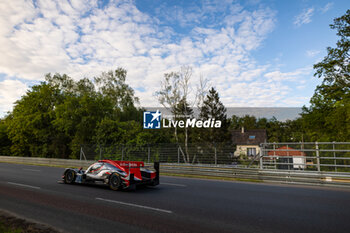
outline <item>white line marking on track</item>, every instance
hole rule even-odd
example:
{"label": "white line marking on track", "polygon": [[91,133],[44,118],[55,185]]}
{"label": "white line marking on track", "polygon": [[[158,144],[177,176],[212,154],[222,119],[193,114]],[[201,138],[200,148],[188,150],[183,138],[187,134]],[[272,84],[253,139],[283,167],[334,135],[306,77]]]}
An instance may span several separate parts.
{"label": "white line marking on track", "polygon": [[34,169],[22,169],[28,171],[40,172],[42,170]]}
{"label": "white line marking on track", "polygon": [[161,209],[152,207],[146,206],[130,203],[118,201],[112,200],[101,198],[95,198],[98,200],[109,202],[125,205],[136,207],[139,207],[140,208],[152,210],[162,212],[170,214],[173,213],[172,211],[168,210]]}
{"label": "white line marking on track", "polygon": [[11,182],[6,182],[9,184],[20,186],[25,187],[37,189],[42,189],[40,187],[34,186],[23,184]]}
{"label": "white line marking on track", "polygon": [[168,185],[175,186],[183,187],[187,187],[187,185],[179,184],[171,183],[161,182],[160,184]]}

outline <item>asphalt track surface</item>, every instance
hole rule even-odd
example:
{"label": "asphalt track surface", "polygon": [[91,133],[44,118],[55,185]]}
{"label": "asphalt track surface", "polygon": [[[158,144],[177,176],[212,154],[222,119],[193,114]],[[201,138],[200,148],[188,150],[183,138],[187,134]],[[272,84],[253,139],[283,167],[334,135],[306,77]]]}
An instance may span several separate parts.
{"label": "asphalt track surface", "polygon": [[0,208],[11,212],[25,218],[50,225],[64,232],[217,232],[287,232],[346,232],[350,232],[350,190],[346,189],[253,183],[220,181],[169,177],[161,177],[161,184],[155,187],[141,188],[134,191],[111,191],[107,187],[88,185],[69,185],[57,183],[64,169],[60,168],[0,163]]}

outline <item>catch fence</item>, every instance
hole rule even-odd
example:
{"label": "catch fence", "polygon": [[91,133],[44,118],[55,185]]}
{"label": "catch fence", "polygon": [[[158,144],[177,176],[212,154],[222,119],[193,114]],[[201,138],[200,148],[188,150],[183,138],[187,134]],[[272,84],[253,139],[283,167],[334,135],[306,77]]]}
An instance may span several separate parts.
{"label": "catch fence", "polygon": [[261,145],[262,154],[259,158],[260,169],[270,169],[293,170],[298,170],[334,172],[350,172],[350,142],[303,142],[295,143],[292,142],[288,143],[265,143]]}
{"label": "catch fence", "polygon": [[219,144],[187,144],[164,143],[162,144],[157,144],[138,146],[140,145],[127,145],[123,144],[115,145],[83,145],[81,148],[80,159],[95,160],[105,159],[122,160],[131,160],[148,162],[148,163],[156,161],[163,163],[170,163],[203,164],[210,164],[214,165],[225,164],[240,164],[249,163],[249,160],[244,158],[240,159],[234,156],[235,149],[235,145]]}
{"label": "catch fence", "polygon": [[[282,143],[263,143],[257,148],[251,145],[245,145],[246,151],[240,151],[236,150],[239,145],[213,143],[199,144],[181,144],[169,143],[165,144],[135,145],[127,145],[123,144],[115,145],[82,145],[79,159],[92,160],[110,159],[115,160],[129,160],[142,161],[150,163],[156,161],[163,163],[172,164],[202,165],[232,167],[241,168],[255,168],[273,170],[292,170],[338,172],[350,172],[350,142],[284,142]],[[256,153],[249,153],[253,148]]]}

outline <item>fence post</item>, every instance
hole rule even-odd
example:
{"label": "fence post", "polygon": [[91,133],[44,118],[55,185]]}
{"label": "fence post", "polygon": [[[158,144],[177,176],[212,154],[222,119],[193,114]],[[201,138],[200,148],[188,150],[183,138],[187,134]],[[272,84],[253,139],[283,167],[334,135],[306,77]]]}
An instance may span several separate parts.
{"label": "fence post", "polygon": [[[303,156],[304,154],[307,158],[308,155],[304,152],[304,146],[303,141],[299,143],[301,143],[301,150]],[[305,160],[303,160],[305,163],[303,167],[303,170],[307,169],[307,160],[305,157]]]}
{"label": "fence post", "polygon": [[320,164],[319,149],[318,143],[316,140],[315,144],[316,148],[316,152],[317,164],[317,170],[320,172],[321,171]]}
{"label": "fence post", "polygon": [[122,161],[124,161],[124,145],[122,145]]}
{"label": "fence post", "polygon": [[333,152],[334,158],[335,172],[337,172],[337,165],[336,158],[335,145],[335,141],[333,141]]}
{"label": "fence post", "polygon": [[[288,170],[291,170],[291,166],[292,166],[290,162],[289,149],[288,143],[286,146],[287,148],[287,162]],[[294,162],[293,157],[292,159],[292,165]]]}
{"label": "fence post", "polygon": [[150,163],[150,146],[148,144],[148,163]]}
{"label": "fence post", "polygon": [[80,163],[82,167],[82,158],[84,157],[86,163],[87,161],[87,159],[85,154],[83,150],[83,148],[81,145],[80,158]]}
{"label": "fence post", "polygon": [[273,157],[274,155],[273,159],[275,164],[275,171],[277,168],[277,163],[276,152],[275,154],[276,150],[276,142],[274,142],[273,145]]}
{"label": "fence post", "polygon": [[215,165],[217,165],[217,151],[216,146],[214,146],[215,160]]}
{"label": "fence post", "polygon": [[264,145],[263,144],[259,145],[261,146],[260,149],[259,163],[261,171],[263,168],[263,161],[264,149]]}
{"label": "fence post", "polygon": [[180,161],[180,147],[178,145],[178,160],[177,162],[179,165]]}
{"label": "fence post", "polygon": [[100,145],[99,147],[99,160],[101,160],[102,154],[102,150]]}

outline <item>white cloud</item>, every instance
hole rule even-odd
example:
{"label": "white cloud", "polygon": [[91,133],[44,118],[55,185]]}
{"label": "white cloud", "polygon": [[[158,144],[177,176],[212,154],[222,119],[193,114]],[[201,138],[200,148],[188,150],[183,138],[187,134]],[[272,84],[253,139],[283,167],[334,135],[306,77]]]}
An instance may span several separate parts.
{"label": "white cloud", "polygon": [[308,67],[304,68],[301,68],[296,70],[292,72],[282,72],[278,70],[267,73],[264,74],[264,77],[266,77],[268,82],[273,82],[277,81],[279,82],[286,81],[299,82],[299,80],[302,84],[304,81],[304,75],[307,75],[311,73],[312,69],[312,67]]}
{"label": "white cloud", "polygon": [[334,3],[332,2],[327,3],[324,7],[323,7],[320,9],[322,13],[325,13],[333,7]]}
{"label": "white cloud", "polygon": [[[133,87],[143,106],[158,106],[157,100],[153,95],[158,88],[164,73],[177,70],[183,65],[192,65],[194,73],[192,83],[194,87],[201,73],[217,88],[226,106],[275,106],[288,98],[287,92],[292,88],[281,81],[294,82],[293,77],[299,80],[299,73],[283,73],[258,64],[251,56],[251,52],[260,47],[262,42],[273,29],[276,21],[275,12],[268,8],[259,7],[255,10],[248,10],[231,1],[204,2],[200,6],[191,8],[189,12],[184,9],[178,9],[175,16],[169,13],[168,18],[182,21],[182,25],[189,33],[183,34],[165,20],[165,14],[149,16],[136,8],[132,1],[112,1],[102,9],[97,7],[97,1],[60,1],[38,0],[35,5],[26,1],[14,0],[0,3],[0,8],[3,12],[0,16],[0,72],[12,77],[33,81],[41,81],[45,73],[54,72],[66,73],[74,78],[91,77],[120,66],[128,70],[128,83]],[[3,111],[9,110],[12,102],[23,94],[27,85],[17,80],[7,78],[0,87]],[[6,100],[14,83],[18,84],[22,91]],[[222,15],[217,18],[215,14]]]}
{"label": "white cloud", "polygon": [[291,97],[284,100],[282,105],[280,106],[282,107],[284,107],[289,106],[287,107],[294,106],[300,106],[305,105],[306,102],[309,101],[309,97],[302,96],[299,96],[295,97]]}
{"label": "white cloud", "polygon": [[312,21],[311,18],[312,17],[314,12],[314,8],[312,7],[313,8],[304,9],[300,14],[296,16],[294,21],[293,23],[298,27],[304,24],[307,24],[311,22]]}
{"label": "white cloud", "polygon": [[14,80],[6,79],[0,82],[0,112],[5,113],[12,110],[13,103],[19,99],[23,95],[24,95],[28,87],[26,84],[18,80]]}
{"label": "white cloud", "polygon": [[314,57],[318,55],[318,53],[319,55],[321,51],[319,50],[307,50],[306,53],[307,56],[310,57]]}

